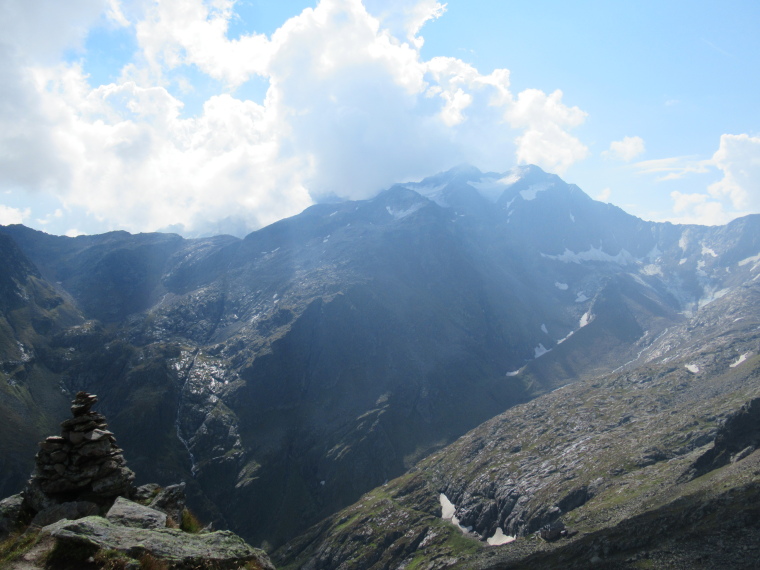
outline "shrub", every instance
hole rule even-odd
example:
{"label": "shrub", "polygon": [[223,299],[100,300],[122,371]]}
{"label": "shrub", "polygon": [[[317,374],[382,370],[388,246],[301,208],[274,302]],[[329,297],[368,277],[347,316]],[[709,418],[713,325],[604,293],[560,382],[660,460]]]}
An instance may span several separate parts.
{"label": "shrub", "polygon": [[191,513],[186,507],[182,513],[180,527],[181,531],[182,530],[189,533],[199,533],[203,528],[202,524],[193,513]]}

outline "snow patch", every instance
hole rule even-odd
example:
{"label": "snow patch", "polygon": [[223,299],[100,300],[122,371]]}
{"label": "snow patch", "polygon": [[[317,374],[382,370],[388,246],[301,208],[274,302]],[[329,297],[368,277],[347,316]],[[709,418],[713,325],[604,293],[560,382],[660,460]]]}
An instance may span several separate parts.
{"label": "snow patch", "polygon": [[654,264],[650,264],[642,268],[641,272],[646,275],[651,276],[658,275],[662,277],[664,276],[662,270],[661,266]]}
{"label": "snow patch", "polygon": [[548,349],[544,347],[542,343],[538,343],[540,344],[538,346],[534,348],[534,352],[535,358],[538,358],[551,351],[551,349]]}
{"label": "snow patch", "polygon": [[441,191],[448,185],[444,182],[443,184],[433,185],[423,185],[411,184],[404,186],[405,189],[414,191],[426,197],[442,207],[449,207],[448,203],[444,198]]}
{"label": "snow patch", "polygon": [[521,196],[525,201],[530,201],[536,198],[536,197],[539,192],[545,191],[554,186],[554,182],[543,182],[543,183],[531,185],[528,189],[519,192]]}
{"label": "snow patch", "polygon": [[556,288],[563,291],[567,290],[569,286],[565,283],[555,282],[554,284]]}
{"label": "snow patch", "polygon": [[715,291],[707,290],[705,296],[700,299],[698,303],[698,308],[701,309],[705,306],[714,301],[721,298],[729,292],[731,288],[726,288],[719,290]]}
{"label": "snow patch", "polygon": [[749,355],[750,357],[751,353],[745,353],[740,356],[737,361],[736,361],[728,366],[730,366],[730,368],[734,368],[738,366],[747,360],[747,359]]}
{"label": "snow patch", "polygon": [[679,260],[679,265],[682,265],[688,261],[688,259],[687,258],[683,258]]}
{"label": "snow patch", "polygon": [[440,505],[441,503],[442,513],[441,517],[445,520],[451,520],[455,513],[455,508],[454,504],[450,501],[444,493],[441,493],[439,497]]}
{"label": "snow patch", "polygon": [[526,172],[528,168],[524,167],[516,167],[511,170],[509,174],[501,179],[505,183],[503,184],[512,185],[519,181]]}
{"label": "snow patch", "polygon": [[698,365],[694,364],[689,364],[685,365],[685,367],[688,371],[694,374],[698,374],[700,370]]}
{"label": "snow patch", "polygon": [[564,342],[569,339],[573,335],[575,331],[570,331],[567,336],[557,341],[557,345],[558,345]]}
{"label": "snow patch", "polygon": [[706,247],[703,243],[701,253],[703,255],[710,255],[715,258],[719,257],[718,256],[716,252],[712,249],[708,247]]}
{"label": "snow patch", "polygon": [[501,527],[497,527],[497,528],[493,536],[487,539],[487,543],[492,546],[496,546],[506,544],[514,541],[517,538],[514,536],[505,535]]}
{"label": "snow patch", "polygon": [[326,243],[328,242],[330,237],[332,236],[329,235],[327,236],[323,239],[322,243]]}
{"label": "snow patch", "polygon": [[[760,260],[760,253],[757,254],[757,255],[750,257],[744,259],[738,262],[738,265],[741,266],[747,265],[751,263],[753,264],[757,264]],[[753,265],[753,269],[755,268]]]}
{"label": "snow patch", "polygon": [[423,205],[423,203],[417,203],[406,209],[402,210],[396,210],[387,205],[386,209],[389,214],[397,220],[404,218],[412,214],[420,209]]}
{"label": "snow patch", "polygon": [[575,300],[575,303],[581,303],[586,301],[590,299],[585,295],[585,294],[582,290],[580,293],[579,291]]}
{"label": "snow patch", "polygon": [[586,326],[593,320],[593,316],[590,311],[587,311],[587,312],[583,314],[579,322],[579,326],[582,328]]}
{"label": "snow patch", "polygon": [[545,324],[542,324],[541,327],[542,332],[545,332],[543,333],[548,334],[548,332],[547,328]]}
{"label": "snow patch", "polygon": [[679,240],[679,246],[682,251],[686,251],[686,250],[688,246],[688,240],[685,235],[684,236],[683,234]]}
{"label": "snow patch", "polygon": [[463,527],[460,523],[459,519],[455,515],[455,505],[448,499],[444,493],[440,493],[439,497],[442,513],[441,518],[444,520],[449,520],[455,525],[464,533],[470,532],[473,527]]}
{"label": "snow patch", "polygon": [[596,248],[592,246],[589,250],[577,253],[566,248],[562,254],[556,255],[552,255],[541,253],[542,257],[559,261],[566,263],[574,263],[579,264],[585,261],[612,262],[621,265],[635,264],[636,260],[631,254],[622,248],[619,253],[614,256],[602,251],[601,248]]}
{"label": "snow patch", "polygon": [[507,378],[508,377],[512,377],[516,376],[520,373],[521,369],[519,369],[517,370],[511,371],[506,373]]}

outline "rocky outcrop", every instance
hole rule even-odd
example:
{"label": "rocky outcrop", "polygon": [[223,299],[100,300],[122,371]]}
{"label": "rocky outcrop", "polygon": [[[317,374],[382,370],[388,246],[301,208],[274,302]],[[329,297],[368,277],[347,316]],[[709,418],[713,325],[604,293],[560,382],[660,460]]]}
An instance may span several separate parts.
{"label": "rocky outcrop", "polygon": [[[90,410],[98,397],[80,391],[70,407],[74,417],[63,422],[61,435],[48,437],[40,445],[35,470],[23,493],[0,501],[0,541],[12,533],[39,532],[41,539],[32,541],[36,545],[31,551],[18,544],[31,544],[20,537],[7,551],[18,551],[14,556],[21,559],[19,568],[38,568],[44,562],[45,567],[57,567],[56,556],[64,556],[66,568],[80,567],[141,568],[145,559],[160,561],[161,567],[169,569],[217,570],[247,568],[258,570],[275,570],[264,552],[249,545],[240,537],[228,531],[191,533],[179,528],[186,512],[185,483],[162,488],[155,484],[147,484],[135,489],[132,485],[135,476],[126,463],[113,435],[107,428],[104,416]],[[118,566],[97,561],[100,550],[109,551],[107,558],[115,554],[121,558]]]}
{"label": "rocky outcrop", "polygon": [[179,524],[182,519],[182,514],[185,508],[185,482],[176,485],[172,485],[158,491],[154,498],[150,501],[149,506],[163,512],[172,519],[175,523]]}
{"label": "rocky outcrop", "polygon": [[35,470],[23,493],[27,505],[37,513],[64,503],[83,501],[100,506],[110,506],[118,496],[129,496],[133,489],[134,473],[126,466],[126,462],[112,432],[108,431],[105,416],[90,410],[97,401],[97,396],[80,391],[70,407],[73,417],[61,423],[61,436],[50,436],[39,444],[41,449],[37,454]]}
{"label": "rocky outcrop", "polygon": [[690,470],[685,474],[685,478],[695,478],[728,464],[743,459],[760,446],[760,398],[755,398],[745,404],[735,413],[728,417],[717,433],[713,447],[709,449],[697,459]]}
{"label": "rocky outcrop", "polygon": [[44,528],[41,534],[52,536],[61,544],[90,547],[95,550],[113,550],[124,554],[128,557],[136,559],[146,554],[166,562],[173,568],[201,568],[236,569],[250,562],[255,563],[251,567],[263,570],[274,570],[274,567],[263,552],[248,545],[238,536],[228,531],[218,531],[210,533],[191,534],[175,529],[150,529],[122,526],[100,517],[88,517],[75,521],[64,520]]}

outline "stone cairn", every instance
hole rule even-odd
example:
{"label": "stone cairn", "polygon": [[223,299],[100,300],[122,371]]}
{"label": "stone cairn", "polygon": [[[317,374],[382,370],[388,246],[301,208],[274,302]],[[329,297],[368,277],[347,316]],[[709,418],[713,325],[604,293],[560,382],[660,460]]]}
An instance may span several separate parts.
{"label": "stone cairn", "polygon": [[132,483],[136,475],[126,466],[126,462],[112,432],[108,431],[104,416],[90,409],[98,401],[97,396],[80,391],[70,407],[73,417],[61,423],[61,436],[49,436],[39,444],[41,450],[37,453],[35,469],[23,493],[25,501],[33,510],[38,512],[56,505],[72,501],[86,501],[102,506],[110,506],[118,496],[129,497],[133,492]]}

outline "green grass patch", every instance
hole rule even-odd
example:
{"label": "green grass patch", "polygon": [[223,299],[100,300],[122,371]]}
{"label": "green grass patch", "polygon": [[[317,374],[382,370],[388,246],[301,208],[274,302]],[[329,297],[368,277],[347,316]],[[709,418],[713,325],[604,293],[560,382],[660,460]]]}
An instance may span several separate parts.
{"label": "green grass patch", "polygon": [[204,527],[204,526],[192,512],[185,508],[183,511],[181,516],[180,529],[188,533],[196,534],[200,532]]}
{"label": "green grass patch", "polygon": [[7,564],[19,558],[25,554],[37,543],[38,537],[38,533],[34,532],[23,534],[16,534],[12,535],[0,543],[0,567],[4,567]]}

